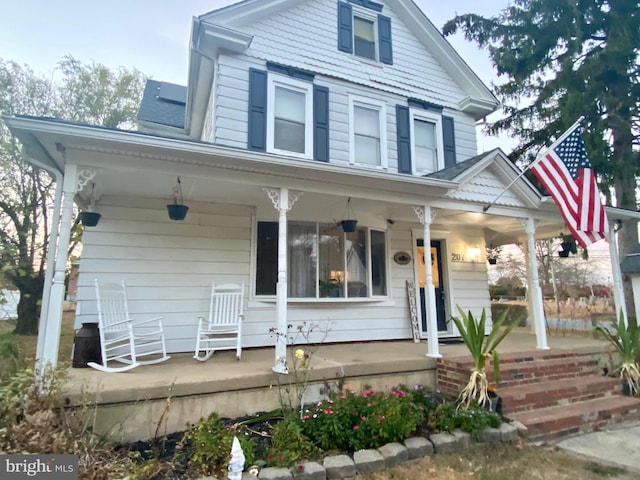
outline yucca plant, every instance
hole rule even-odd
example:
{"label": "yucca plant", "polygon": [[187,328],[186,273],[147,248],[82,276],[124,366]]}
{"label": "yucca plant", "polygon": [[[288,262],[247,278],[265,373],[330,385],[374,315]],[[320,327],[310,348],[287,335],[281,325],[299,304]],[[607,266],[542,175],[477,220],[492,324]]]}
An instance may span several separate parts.
{"label": "yucca plant", "polygon": [[493,323],[489,334],[485,336],[486,313],[483,308],[480,320],[476,321],[470,311],[466,313],[458,306],[460,317],[452,317],[451,321],[455,324],[472,357],[474,365],[469,381],[460,394],[457,405],[461,408],[468,409],[474,401],[481,405],[489,401],[489,385],[485,370],[486,361],[489,357],[493,359],[494,376],[496,383],[499,382],[499,356],[496,348],[519,322],[514,321],[501,330],[509,310],[504,311]]}
{"label": "yucca plant", "polygon": [[625,324],[624,315],[621,311],[618,322],[613,322],[613,331],[601,324],[597,324],[593,329],[602,334],[618,352],[621,358],[621,365],[616,369],[622,379],[628,383],[630,395],[635,396],[640,390],[640,371],[638,365],[638,360],[640,357],[640,330],[637,325],[637,321],[634,316]]}

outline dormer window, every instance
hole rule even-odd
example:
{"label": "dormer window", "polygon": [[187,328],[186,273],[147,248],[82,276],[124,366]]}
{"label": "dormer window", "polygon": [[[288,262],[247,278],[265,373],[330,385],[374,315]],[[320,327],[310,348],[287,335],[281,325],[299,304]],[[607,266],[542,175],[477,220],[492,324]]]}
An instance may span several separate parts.
{"label": "dormer window", "polygon": [[358,57],[387,64],[393,64],[392,56],[391,19],[381,14],[384,5],[368,0],[349,0],[350,3],[338,1],[338,48],[342,51],[353,54]]}

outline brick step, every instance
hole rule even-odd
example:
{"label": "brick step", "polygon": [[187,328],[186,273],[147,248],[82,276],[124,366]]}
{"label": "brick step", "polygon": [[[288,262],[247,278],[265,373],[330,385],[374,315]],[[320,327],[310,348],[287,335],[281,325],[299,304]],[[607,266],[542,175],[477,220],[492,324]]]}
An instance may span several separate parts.
{"label": "brick step", "polygon": [[614,396],[575,403],[568,407],[564,405],[513,413],[506,417],[511,420],[516,420],[528,427],[527,435],[530,440],[536,441],[556,439],[568,435],[583,432],[597,431],[606,426],[630,420],[640,420],[640,398],[616,395]]}
{"label": "brick step", "polygon": [[[568,379],[601,373],[597,358],[593,357],[593,352],[586,354],[562,351],[532,351],[524,352],[508,353],[500,356],[501,383],[497,386],[501,390],[506,387],[550,380]],[[439,388],[445,393],[451,395],[457,395],[464,386],[468,380],[473,364],[468,355],[456,357],[449,357],[438,360],[437,380]],[[490,383],[494,384],[492,364],[487,364],[487,375]]]}
{"label": "brick step", "polygon": [[556,405],[567,405],[589,400],[605,397],[610,397],[622,394],[622,383],[619,378],[592,375],[578,377],[513,386],[499,389],[499,394],[502,401],[502,414],[507,416],[511,413],[550,407]]}
{"label": "brick step", "polygon": [[[596,375],[601,373],[597,360],[590,357],[578,356],[576,357],[570,357],[529,362],[504,362],[501,358],[500,367],[500,379],[499,388],[503,388],[508,387],[536,382],[550,381],[592,375]],[[490,382],[494,384],[493,374],[492,370],[488,368],[487,373]]]}

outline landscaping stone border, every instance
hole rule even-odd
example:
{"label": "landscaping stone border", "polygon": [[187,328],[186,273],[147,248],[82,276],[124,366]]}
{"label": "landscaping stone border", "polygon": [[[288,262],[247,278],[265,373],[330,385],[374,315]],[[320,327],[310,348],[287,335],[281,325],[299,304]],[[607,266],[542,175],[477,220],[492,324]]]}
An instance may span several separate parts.
{"label": "landscaping stone border", "polygon": [[340,480],[353,477],[357,474],[366,475],[386,469],[391,468],[431,455],[457,452],[470,448],[474,443],[481,444],[509,443],[517,441],[520,434],[525,434],[521,426],[515,423],[502,423],[499,428],[485,428],[477,440],[473,441],[468,433],[461,430],[456,430],[451,433],[432,434],[427,437],[412,437],[405,440],[401,443],[397,442],[387,444],[375,449],[361,450],[350,455],[344,454],[325,457],[321,464],[317,462],[303,462],[301,471],[270,467],[262,469],[256,477],[246,472],[241,476],[243,480],[317,480]]}

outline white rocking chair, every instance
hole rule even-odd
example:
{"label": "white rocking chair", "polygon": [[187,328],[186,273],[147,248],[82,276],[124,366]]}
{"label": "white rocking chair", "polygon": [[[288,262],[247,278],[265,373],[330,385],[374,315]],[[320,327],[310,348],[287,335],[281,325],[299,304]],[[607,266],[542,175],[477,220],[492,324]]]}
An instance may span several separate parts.
{"label": "white rocking chair", "polygon": [[199,316],[197,337],[194,358],[200,361],[206,361],[218,350],[236,350],[236,356],[239,361],[241,354],[241,340],[243,313],[244,282],[239,285],[233,284],[212,285],[209,314],[207,319],[203,316]]}
{"label": "white rocking chair", "polygon": [[[129,314],[125,281],[100,284],[96,278],[94,281],[98,314],[98,321],[101,345],[102,363],[88,362],[88,366],[104,372],[123,372],[141,365],[160,363],[170,358],[166,352],[165,339],[161,317],[141,321],[133,320]],[[125,366],[111,366],[112,362],[121,363]]]}

